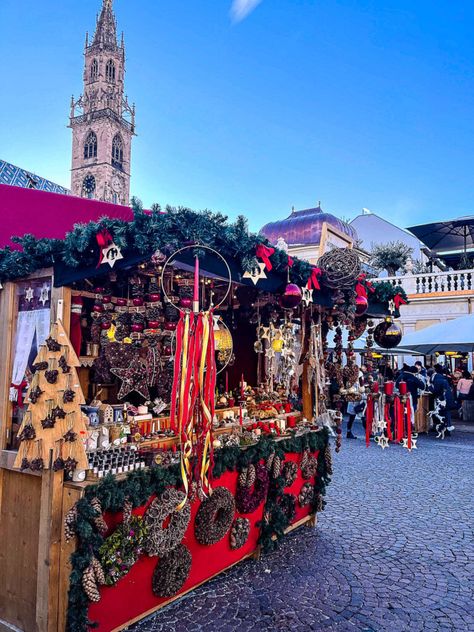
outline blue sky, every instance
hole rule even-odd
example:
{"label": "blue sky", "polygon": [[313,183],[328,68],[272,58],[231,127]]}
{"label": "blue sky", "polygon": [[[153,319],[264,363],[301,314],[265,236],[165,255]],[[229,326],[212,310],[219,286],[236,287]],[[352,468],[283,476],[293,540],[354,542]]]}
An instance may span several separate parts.
{"label": "blue sky", "polygon": [[[324,209],[351,218],[364,206],[403,226],[474,212],[474,3],[450,0],[262,0],[246,18],[237,22],[230,17],[230,0],[114,0],[119,29],[124,29],[127,49],[127,93],[137,108],[137,132],[132,151],[132,193],[141,197],[146,205],[156,202],[219,210],[233,216],[244,212],[254,230],[270,220],[285,217],[292,205],[303,209],[321,200]],[[4,0],[0,1],[0,157],[65,185],[69,185],[70,131],[66,128],[71,94],[81,93],[82,53],[85,31],[92,31],[101,0],[60,1]]]}

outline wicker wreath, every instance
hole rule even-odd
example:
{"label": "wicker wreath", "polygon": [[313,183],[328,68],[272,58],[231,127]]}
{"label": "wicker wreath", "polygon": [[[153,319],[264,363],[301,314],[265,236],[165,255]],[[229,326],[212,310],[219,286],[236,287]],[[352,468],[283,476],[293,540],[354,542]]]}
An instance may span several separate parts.
{"label": "wicker wreath", "polygon": [[361,267],[359,257],[355,250],[347,248],[334,248],[323,255],[319,260],[318,264],[323,272],[325,282],[329,287],[341,289],[351,288],[361,273]]}
{"label": "wicker wreath", "polygon": [[201,544],[206,545],[211,545],[216,543],[224,537],[230,528],[234,517],[235,507],[235,501],[230,491],[223,487],[216,487],[213,492],[212,495],[201,504],[196,515],[194,527],[196,540]]}
{"label": "wicker wreath", "polygon": [[[144,517],[145,523],[148,528],[148,534],[145,543],[145,550],[151,557],[156,555],[161,557],[174,549],[179,545],[183,538],[190,521],[191,515],[191,511],[190,504],[187,502],[181,510],[177,510],[178,505],[185,499],[185,494],[173,488],[165,490],[162,496],[153,500]],[[169,523],[167,527],[163,526],[164,522],[169,516]]]}
{"label": "wicker wreath", "polygon": [[234,521],[230,534],[230,545],[233,550],[240,548],[245,545],[248,539],[250,532],[250,528],[251,524],[249,519],[240,517]]}
{"label": "wicker wreath", "polygon": [[250,487],[243,486],[239,484],[237,488],[236,497],[236,503],[237,509],[240,513],[247,514],[254,512],[265,499],[267,495],[269,483],[269,474],[264,464],[258,464],[255,468],[256,474],[252,492]]}
{"label": "wicker wreath", "polygon": [[298,471],[298,467],[296,463],[292,461],[287,461],[284,465],[282,470],[282,474],[285,480],[285,488],[290,486],[296,481]]}
{"label": "wicker wreath", "polygon": [[192,561],[192,555],[186,546],[179,544],[174,550],[168,553],[159,560],[155,568],[152,579],[152,589],[155,596],[160,597],[171,597],[177,594],[187,580],[190,572]]}
{"label": "wicker wreath", "polygon": [[312,503],[314,498],[314,487],[309,483],[304,483],[302,487],[298,497],[298,501],[301,507],[304,507]]}

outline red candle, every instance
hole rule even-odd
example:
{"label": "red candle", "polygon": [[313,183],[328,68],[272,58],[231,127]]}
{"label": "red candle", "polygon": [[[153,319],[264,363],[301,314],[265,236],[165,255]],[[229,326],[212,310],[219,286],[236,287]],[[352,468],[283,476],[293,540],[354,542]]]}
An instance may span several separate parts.
{"label": "red candle", "polygon": [[288,427],[293,428],[296,426],[296,417],[291,415],[292,416],[288,416],[287,421],[287,423]]}
{"label": "red candle", "polygon": [[384,391],[386,395],[393,395],[394,387],[394,382],[392,381],[386,381],[384,385]]}
{"label": "red candle", "polygon": [[286,413],[290,413],[291,411],[291,404],[287,402],[287,404],[286,402],[284,406],[285,412]]}
{"label": "red candle", "polygon": [[194,313],[199,313],[199,260],[197,254],[195,257],[194,283],[193,302],[193,309]]}
{"label": "red candle", "polygon": [[407,383],[403,381],[401,381],[398,386],[399,391],[400,395],[406,395],[407,393]]}
{"label": "red candle", "polygon": [[374,393],[378,393],[379,391],[379,386],[378,382],[374,382],[372,385],[372,392]]}
{"label": "red candle", "polygon": [[244,399],[244,375],[242,372],[241,381],[241,398]]}
{"label": "red candle", "polygon": [[243,414],[242,405],[240,405],[239,414],[239,418],[240,424],[242,427],[243,423]]}

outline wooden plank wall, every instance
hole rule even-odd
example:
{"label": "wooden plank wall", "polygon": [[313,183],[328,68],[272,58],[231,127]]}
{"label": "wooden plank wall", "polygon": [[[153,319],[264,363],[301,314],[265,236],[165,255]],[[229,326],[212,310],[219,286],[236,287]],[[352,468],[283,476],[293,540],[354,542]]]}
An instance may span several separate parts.
{"label": "wooden plank wall", "polygon": [[1,506],[0,517],[0,618],[28,632],[37,630],[36,617],[37,568],[41,503],[41,477],[10,470],[2,470],[3,501]]}

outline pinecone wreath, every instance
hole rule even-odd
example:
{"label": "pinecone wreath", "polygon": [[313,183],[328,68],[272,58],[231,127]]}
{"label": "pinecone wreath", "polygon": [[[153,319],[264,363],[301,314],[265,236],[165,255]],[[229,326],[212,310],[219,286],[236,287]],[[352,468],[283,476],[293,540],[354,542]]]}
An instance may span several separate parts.
{"label": "pinecone wreath", "polygon": [[297,477],[298,469],[297,464],[293,461],[287,461],[283,466],[282,474],[285,480],[285,487],[291,486],[295,481]]}
{"label": "pinecone wreath", "polygon": [[309,483],[304,483],[299,494],[298,499],[300,506],[304,507],[312,503],[314,498],[314,490],[313,486]]}
{"label": "pinecone wreath", "polygon": [[90,601],[95,603],[100,601],[100,597],[99,586],[105,584],[105,576],[99,561],[94,557],[93,557],[90,564],[84,571],[82,578],[82,586],[87,597]]}
{"label": "pinecone wreath", "polygon": [[76,534],[77,507],[76,503],[67,513],[64,519],[64,531],[66,542],[68,542],[74,538]]}
{"label": "pinecone wreath", "polygon": [[240,548],[245,545],[248,539],[250,531],[250,519],[238,517],[234,522],[231,529],[230,536],[230,547],[234,550]]}
{"label": "pinecone wreath", "polygon": [[316,456],[309,456],[305,464],[302,468],[302,475],[304,479],[310,479],[315,476],[316,476],[317,472],[318,462]]}
{"label": "pinecone wreath", "polygon": [[96,527],[100,534],[102,535],[106,533],[108,529],[107,523],[106,523],[102,514],[102,509],[101,504],[98,498],[94,497],[90,503],[92,507],[98,514],[93,520]]}

